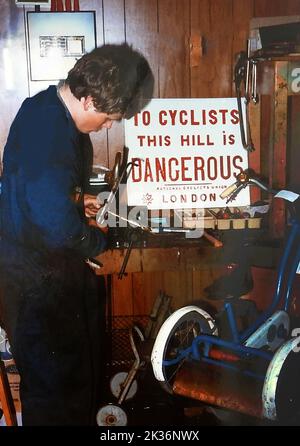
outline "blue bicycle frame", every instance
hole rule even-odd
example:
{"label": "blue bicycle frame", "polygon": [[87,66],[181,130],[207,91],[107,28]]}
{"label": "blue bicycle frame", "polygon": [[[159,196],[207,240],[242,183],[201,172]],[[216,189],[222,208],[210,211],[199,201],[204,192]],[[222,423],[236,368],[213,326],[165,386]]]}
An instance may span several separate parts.
{"label": "blue bicycle frame", "polygon": [[[216,359],[209,357],[210,350],[214,346],[220,347],[236,354],[240,360],[259,358],[265,361],[265,367],[266,369],[274,354],[273,352],[261,350],[257,348],[249,347],[244,345],[248,338],[266,322],[274,312],[279,309],[279,305],[282,300],[282,310],[289,313],[291,302],[291,292],[295,276],[300,260],[300,223],[295,219],[293,219],[290,232],[288,238],[278,269],[276,288],[271,303],[263,313],[245,330],[239,333],[231,302],[225,303],[224,307],[226,312],[232,339],[231,341],[224,340],[212,335],[202,334],[195,337],[191,345],[185,349],[179,350],[176,358],[171,360],[164,360],[162,364],[166,367],[176,365],[186,358],[218,365],[229,369],[236,370],[246,375],[251,376],[259,380],[263,381],[265,377],[265,373],[258,372],[242,368],[237,364]],[[290,262],[290,260],[293,254],[293,258]]]}

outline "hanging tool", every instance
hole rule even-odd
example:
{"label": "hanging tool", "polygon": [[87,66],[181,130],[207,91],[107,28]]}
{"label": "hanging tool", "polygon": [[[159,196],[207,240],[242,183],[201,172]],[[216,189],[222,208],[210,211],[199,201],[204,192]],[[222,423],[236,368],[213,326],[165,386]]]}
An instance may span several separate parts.
{"label": "hanging tool", "polygon": [[134,242],[137,241],[137,236],[133,231],[130,233],[129,240],[129,245],[126,252],[125,256],[123,260],[121,268],[118,275],[118,279],[122,279],[125,274],[126,276],[126,269],[128,261],[129,260],[133,245]]}
{"label": "hanging tool", "polygon": [[[256,74],[257,70],[256,65],[253,60],[249,58],[250,44],[248,40],[247,54],[244,50],[238,54],[234,71],[234,78],[240,122],[240,128],[242,144],[245,149],[250,152],[255,150],[251,136],[251,132],[249,118],[249,110],[248,110],[250,99],[251,99],[256,103],[258,102],[256,90],[256,82],[257,78]],[[246,129],[245,126],[242,105],[242,86],[244,86],[245,115],[246,125]],[[251,83],[251,96],[250,93],[250,81]]]}
{"label": "hanging tool", "polygon": [[221,241],[207,232],[208,231],[203,231],[203,236],[214,246],[212,247],[218,248],[223,247],[223,245],[222,241]]}
{"label": "hanging tool", "polygon": [[[119,185],[121,183],[122,179],[128,176],[127,169],[130,163],[128,165],[128,148],[124,146],[123,151],[123,157],[120,151],[116,153],[114,165],[112,169],[105,173],[105,177],[104,178],[108,185],[109,185],[110,191],[109,195],[101,209],[98,212],[96,216],[97,225],[102,226],[106,219],[106,215],[112,204],[118,191]],[[101,194],[99,194],[98,197],[99,202],[101,202]]]}

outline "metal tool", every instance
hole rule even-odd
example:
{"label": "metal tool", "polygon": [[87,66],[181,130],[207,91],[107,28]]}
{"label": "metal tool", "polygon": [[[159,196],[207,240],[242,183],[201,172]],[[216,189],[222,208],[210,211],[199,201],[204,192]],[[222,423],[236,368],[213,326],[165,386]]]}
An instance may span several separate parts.
{"label": "metal tool", "polygon": [[[234,74],[234,78],[240,122],[240,128],[242,144],[245,149],[250,152],[255,150],[251,136],[251,132],[249,118],[249,112],[248,107],[251,98],[255,104],[258,102],[258,98],[256,90],[257,70],[256,63],[253,59],[249,58],[250,44],[248,40],[247,54],[244,50],[238,54],[235,66]],[[244,90],[243,94],[245,103],[245,123],[242,106],[242,90]],[[251,84],[251,95],[250,92],[250,82]],[[241,88],[243,84],[245,88]]]}
{"label": "metal tool", "polygon": [[121,268],[118,275],[118,279],[122,279],[125,274],[126,276],[126,269],[130,255],[132,250],[133,244],[133,239],[131,239],[128,247],[124,258],[122,264]]}
{"label": "metal tool", "polygon": [[112,211],[108,210],[107,212],[107,216],[104,217],[106,217],[105,220],[107,219],[108,215],[111,215],[117,218],[130,224],[131,225],[141,229],[142,230],[146,232],[152,232],[152,228],[148,226],[145,226],[138,222],[124,217]]}
{"label": "metal tool", "polygon": [[[105,180],[110,187],[110,191],[109,195],[101,209],[97,212],[96,219],[97,223],[101,226],[105,222],[106,218],[105,219],[106,214],[113,202],[117,193],[120,184],[124,177],[129,175],[129,171],[127,174],[127,169],[129,165],[132,165],[132,163],[128,163],[128,148],[124,146],[123,151],[123,157],[120,151],[116,153],[114,165],[113,169],[108,171],[105,175]],[[99,203],[101,200],[101,194],[98,195]]]}
{"label": "metal tool", "polygon": [[129,244],[127,248],[126,253],[123,260],[121,268],[118,275],[118,279],[122,279],[125,274],[126,276],[126,269],[130,256],[134,243],[135,242],[138,240],[138,234],[136,230],[134,231],[132,231],[129,236]]}

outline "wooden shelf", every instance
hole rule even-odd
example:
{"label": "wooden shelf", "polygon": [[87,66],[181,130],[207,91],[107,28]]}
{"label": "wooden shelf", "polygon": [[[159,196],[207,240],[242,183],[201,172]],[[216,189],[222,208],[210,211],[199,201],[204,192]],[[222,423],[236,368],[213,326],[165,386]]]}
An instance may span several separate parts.
{"label": "wooden shelf", "polygon": [[[131,273],[141,272],[170,271],[203,270],[213,266],[220,266],[224,261],[223,257],[224,253],[224,248],[215,248],[202,245],[204,246],[193,246],[188,245],[169,248],[133,248],[127,265],[126,272]],[[279,248],[266,246],[251,246],[245,249],[247,249],[251,265],[264,268],[274,268],[277,266],[280,252]],[[102,268],[96,271],[98,275],[115,274],[119,272],[126,253],[126,249],[110,249],[96,258],[103,264]]]}

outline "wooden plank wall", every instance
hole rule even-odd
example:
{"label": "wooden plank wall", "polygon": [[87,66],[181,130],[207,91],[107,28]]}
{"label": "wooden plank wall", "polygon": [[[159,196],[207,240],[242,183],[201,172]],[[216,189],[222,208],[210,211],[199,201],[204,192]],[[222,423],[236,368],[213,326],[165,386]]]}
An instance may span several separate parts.
{"label": "wooden plank wall", "polygon": [[[117,43],[126,41],[144,53],[149,60],[156,78],[155,97],[226,97],[234,95],[233,79],[232,73],[236,53],[245,48],[245,43],[248,33],[249,22],[252,17],[292,15],[300,14],[300,0],[118,0],[80,0],[81,10],[96,10],[97,43]],[[1,109],[0,126],[0,150],[2,151],[12,119],[22,101],[38,85],[30,83],[27,70],[24,30],[24,10],[16,8],[12,0],[0,0],[0,105]],[[201,297],[203,288],[218,274],[214,269],[200,272],[189,271],[181,274],[164,272],[131,274],[121,281],[113,276],[113,314],[148,314],[158,290],[162,289],[174,297],[173,306],[178,307]],[[96,163],[112,166],[116,152],[122,148],[124,132],[122,124],[117,124],[109,132],[105,131],[93,136]],[[252,163],[259,167],[260,161],[256,155]]]}

